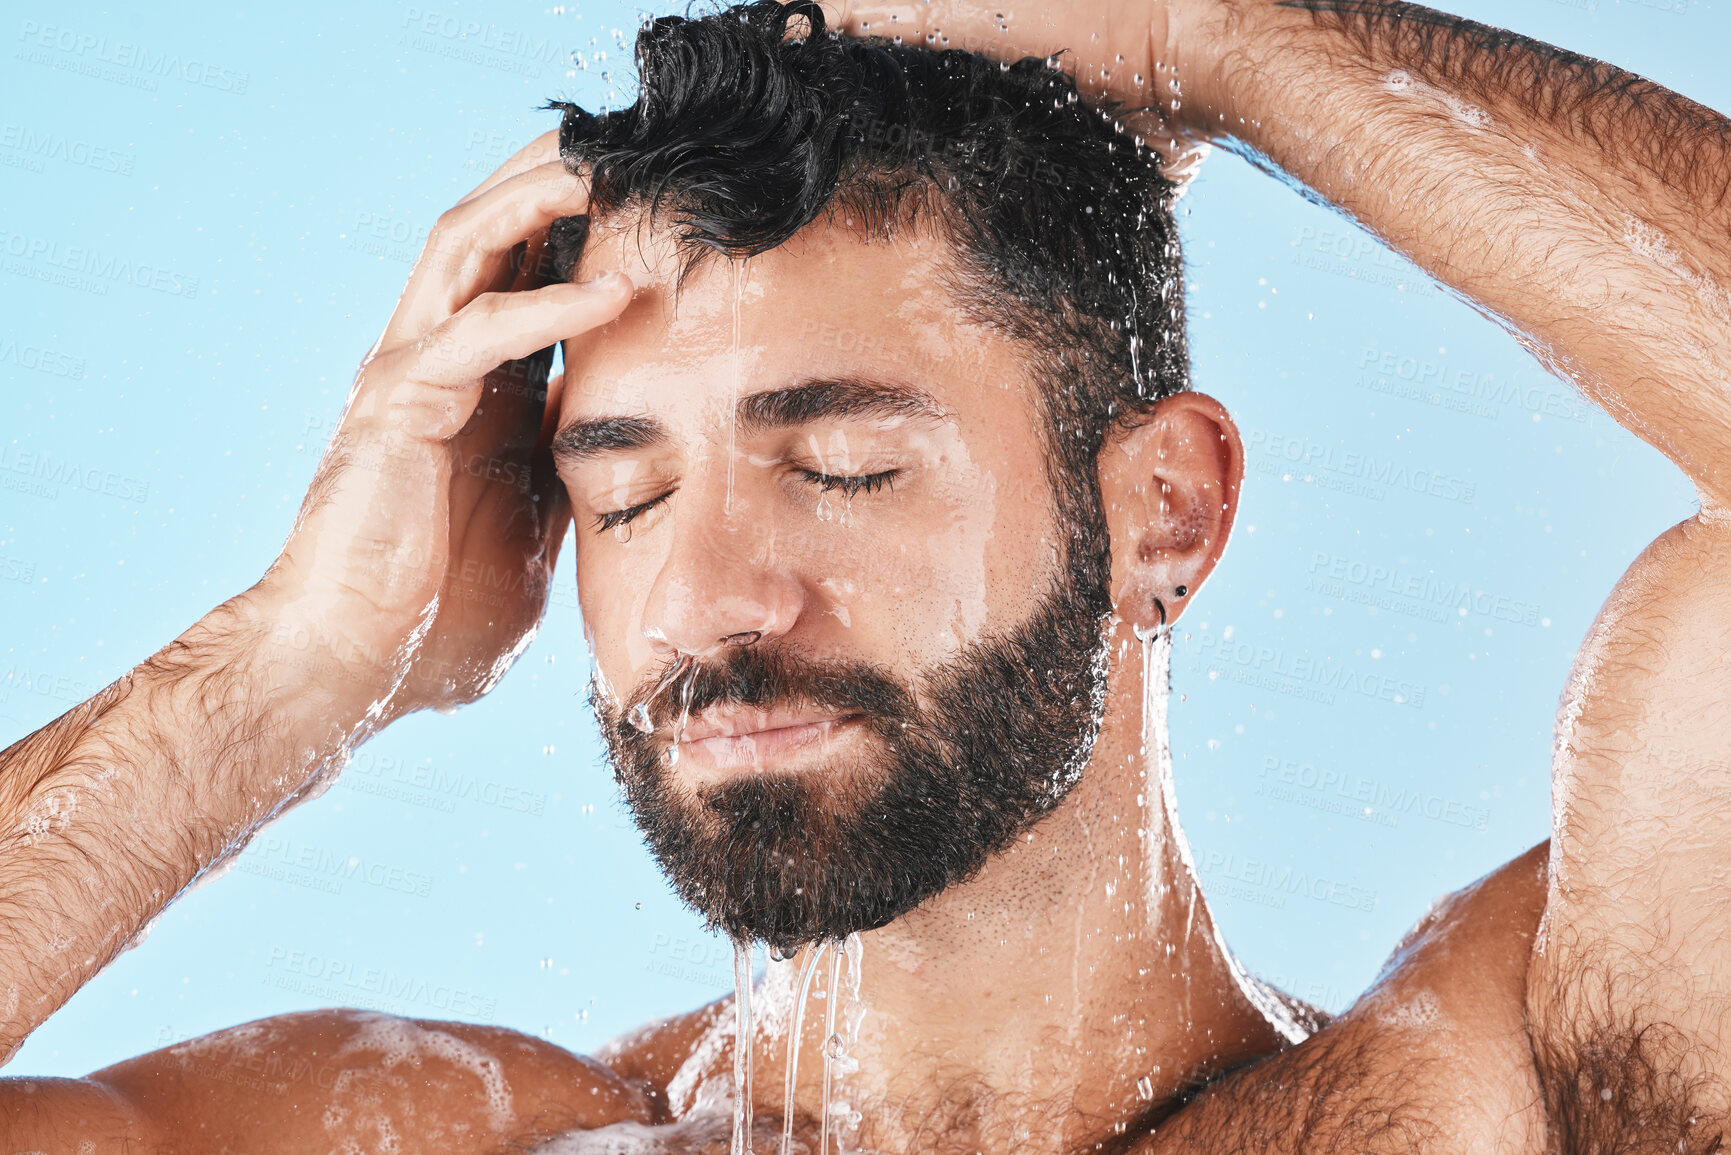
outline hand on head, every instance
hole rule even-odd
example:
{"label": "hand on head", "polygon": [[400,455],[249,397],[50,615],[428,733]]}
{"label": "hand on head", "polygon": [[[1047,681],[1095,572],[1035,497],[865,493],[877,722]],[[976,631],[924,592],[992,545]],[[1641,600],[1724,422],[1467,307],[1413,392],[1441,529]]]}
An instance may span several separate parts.
{"label": "hand on head", "polygon": [[631,282],[615,272],[581,284],[556,283],[541,256],[550,222],[587,210],[588,183],[558,162],[556,133],[546,133],[524,149],[437,221],[380,341],[361,365],[350,399],[282,555],[250,596],[278,626],[278,642],[340,664],[331,688],[347,707],[384,720],[425,706],[450,707],[477,698],[498,681],[534,630],[545,606],[554,560],[570,516],[566,497],[546,455],[546,433],[559,396],[547,380],[553,345],[617,317],[631,298]]}
{"label": "hand on head", "polygon": [[825,0],[822,6],[832,29],[855,35],[882,36],[931,47],[964,49],[1009,61],[1059,54],[1057,65],[1074,76],[1081,91],[1091,99],[1120,104],[1125,128],[1143,138],[1167,159],[1166,173],[1180,184],[1192,176],[1206,149],[1199,146],[1208,121],[1196,92],[1216,68],[1207,51],[1223,39],[1215,30],[1224,6],[1216,0],[1110,0],[1007,7],[976,0]]}

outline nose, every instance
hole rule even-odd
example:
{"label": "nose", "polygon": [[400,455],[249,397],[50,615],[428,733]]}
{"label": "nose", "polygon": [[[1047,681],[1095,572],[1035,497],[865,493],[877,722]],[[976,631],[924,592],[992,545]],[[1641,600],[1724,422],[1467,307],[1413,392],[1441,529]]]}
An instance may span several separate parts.
{"label": "nose", "polygon": [[679,496],[688,498],[682,510],[676,498],[669,551],[656,575],[644,608],[643,634],[659,658],[680,654],[703,658],[729,646],[754,644],[779,638],[792,629],[804,607],[803,585],[777,558],[775,527],[754,518],[738,502],[730,515],[716,502],[716,508],[699,508],[689,485]]}

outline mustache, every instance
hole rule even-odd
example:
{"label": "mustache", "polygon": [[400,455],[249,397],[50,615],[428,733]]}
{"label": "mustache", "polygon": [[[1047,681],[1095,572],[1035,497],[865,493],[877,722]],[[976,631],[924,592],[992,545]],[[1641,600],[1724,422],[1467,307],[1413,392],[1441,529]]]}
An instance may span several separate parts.
{"label": "mustache", "polygon": [[645,680],[623,703],[623,714],[613,725],[642,733],[658,731],[716,705],[764,708],[774,705],[794,705],[883,719],[915,717],[918,707],[911,691],[881,667],[855,661],[813,658],[790,648],[761,648],[755,645],[735,648],[718,660],[703,661],[686,655],[676,656]]}

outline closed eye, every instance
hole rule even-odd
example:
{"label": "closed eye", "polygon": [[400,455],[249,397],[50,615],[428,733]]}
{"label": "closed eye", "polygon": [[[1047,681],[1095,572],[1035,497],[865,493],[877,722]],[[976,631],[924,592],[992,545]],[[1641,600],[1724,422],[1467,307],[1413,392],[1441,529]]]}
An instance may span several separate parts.
{"label": "closed eye", "polygon": [[798,467],[795,471],[805,480],[817,486],[824,492],[840,490],[845,496],[851,497],[862,491],[868,494],[874,493],[888,485],[893,491],[893,479],[901,470],[895,469],[864,475],[834,475]]}
{"label": "closed eye", "polygon": [[668,500],[673,495],[670,491],[653,499],[625,509],[603,513],[597,516],[594,524],[597,532],[605,532],[630,523],[644,513]]}

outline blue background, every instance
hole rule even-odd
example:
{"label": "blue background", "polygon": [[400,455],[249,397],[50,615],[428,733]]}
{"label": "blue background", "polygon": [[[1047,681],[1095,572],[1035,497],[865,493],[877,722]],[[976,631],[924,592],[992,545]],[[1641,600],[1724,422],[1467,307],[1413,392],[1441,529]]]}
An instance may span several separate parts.
{"label": "blue background", "polygon": [[[555,123],[536,107],[552,95],[594,105],[631,99],[627,46],[638,16],[624,4],[331,4],[74,9],[30,1],[0,26],[0,745],[30,732],[123,672],[264,571],[284,538],[359,360],[376,338],[431,221],[521,144]],[[1220,572],[1198,597],[1176,656],[1175,753],[1181,810],[1220,922],[1250,968],[1334,1010],[1346,1005],[1428,904],[1546,837],[1551,719],[1573,652],[1611,583],[1650,538],[1695,508],[1675,469],[1539,369],[1508,336],[1352,226],[1218,152],[1183,203],[1196,381],[1235,412],[1251,448],[1240,528]],[[670,896],[620,806],[583,701],[588,661],[568,572],[540,636],[495,694],[455,716],[418,715],[372,742],[331,792],[269,828],[230,872],[171,906],[151,932],[36,1033],[7,1073],[77,1074],[157,1046],[263,1015],[340,1003],[510,1025],[582,1050],[641,1020],[693,1006],[731,989],[730,957]],[[1699,0],[1475,0],[1459,10],[1631,68],[1719,109],[1731,109],[1730,18]],[[1409,684],[1403,704],[1304,680],[1300,658],[1350,679],[1373,673]],[[132,279],[65,273],[71,248],[134,270]],[[78,469],[79,483],[30,473],[43,456]]]}

